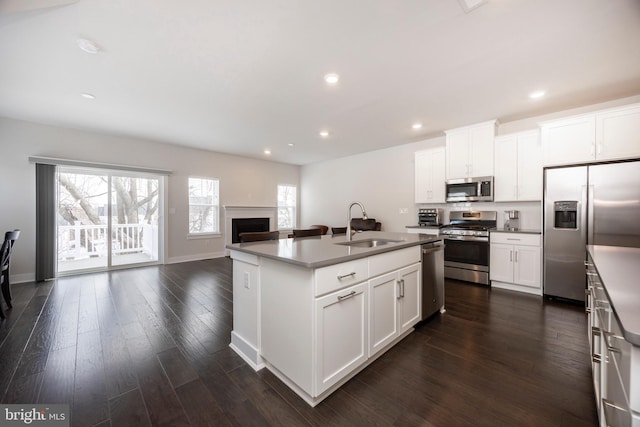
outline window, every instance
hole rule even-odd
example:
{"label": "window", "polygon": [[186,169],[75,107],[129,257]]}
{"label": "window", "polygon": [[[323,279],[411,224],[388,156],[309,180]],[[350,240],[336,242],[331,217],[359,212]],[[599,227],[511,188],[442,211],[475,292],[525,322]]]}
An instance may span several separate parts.
{"label": "window", "polygon": [[214,233],[219,233],[219,182],[217,179],[197,178],[189,177],[189,234]]}
{"label": "window", "polygon": [[278,229],[293,229],[296,225],[296,195],[297,191],[296,186],[286,185],[278,185],[277,203],[278,219]]}

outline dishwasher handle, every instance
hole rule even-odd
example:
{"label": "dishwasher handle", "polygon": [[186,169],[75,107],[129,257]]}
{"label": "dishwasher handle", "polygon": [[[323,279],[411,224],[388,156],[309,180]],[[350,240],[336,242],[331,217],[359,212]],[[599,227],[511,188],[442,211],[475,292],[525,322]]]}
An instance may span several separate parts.
{"label": "dishwasher handle", "polygon": [[438,246],[428,247],[423,247],[422,250],[422,254],[427,254],[437,252],[443,250],[444,250],[444,245],[436,245]]}

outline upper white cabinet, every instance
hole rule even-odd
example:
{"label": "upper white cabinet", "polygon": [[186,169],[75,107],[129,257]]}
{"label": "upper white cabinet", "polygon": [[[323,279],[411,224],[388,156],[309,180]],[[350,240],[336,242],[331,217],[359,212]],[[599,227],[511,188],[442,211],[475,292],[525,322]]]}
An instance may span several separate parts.
{"label": "upper white cabinet", "polygon": [[640,140],[638,136],[640,132],[640,104],[631,105],[568,118],[541,123],[541,136],[543,152],[543,166],[549,166],[582,163],[640,157]]}
{"label": "upper white cabinet", "polygon": [[419,151],[415,153],[415,203],[445,203],[445,147],[438,147],[430,149]]}
{"label": "upper white cabinet", "polygon": [[494,201],[536,201],[542,199],[543,180],[542,167],[542,151],[539,130],[535,130],[495,137],[494,195]]}
{"label": "upper white cabinet", "polygon": [[445,131],[446,137],[446,179],[452,179],[483,176],[490,176],[494,174],[494,141],[496,125],[496,121],[493,120],[474,125]]}

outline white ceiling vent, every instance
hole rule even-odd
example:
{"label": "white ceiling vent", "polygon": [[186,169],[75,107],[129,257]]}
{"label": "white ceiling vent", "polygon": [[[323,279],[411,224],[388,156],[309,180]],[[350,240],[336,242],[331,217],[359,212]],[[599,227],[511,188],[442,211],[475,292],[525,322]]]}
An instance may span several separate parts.
{"label": "white ceiling vent", "polygon": [[465,13],[468,13],[477,8],[487,3],[489,1],[487,0],[459,0],[459,2]]}

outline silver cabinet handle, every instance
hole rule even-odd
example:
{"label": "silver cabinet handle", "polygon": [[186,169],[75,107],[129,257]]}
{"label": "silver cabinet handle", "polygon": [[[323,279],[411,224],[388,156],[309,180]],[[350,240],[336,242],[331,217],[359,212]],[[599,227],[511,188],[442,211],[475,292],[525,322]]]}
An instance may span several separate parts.
{"label": "silver cabinet handle", "polygon": [[514,251],[510,250],[510,262],[513,262],[513,252]]}
{"label": "silver cabinet handle", "polygon": [[401,299],[402,297],[402,295],[401,280],[397,280],[398,289],[397,300]]}
{"label": "silver cabinet handle", "polygon": [[601,337],[601,329],[597,327],[593,326],[591,329],[592,338],[591,342],[591,346],[592,360],[595,363],[601,363],[602,358],[601,354],[596,353],[595,348],[595,339],[596,335]]}
{"label": "silver cabinet handle", "polygon": [[341,296],[337,296],[337,298],[339,301],[343,301],[344,300],[352,297],[356,295],[356,290],[352,291],[348,294]]}
{"label": "silver cabinet handle", "polygon": [[404,298],[405,296],[405,283],[404,279],[401,279],[401,297]]}
{"label": "silver cabinet handle", "polygon": [[343,279],[351,276],[355,276],[356,274],[356,272],[352,272],[344,275],[338,275],[337,278],[338,280],[342,280]]}
{"label": "silver cabinet handle", "polygon": [[624,423],[621,425],[631,425],[625,422],[631,422],[630,418],[631,414],[629,413],[629,409],[615,402],[609,400],[605,398],[601,398],[602,404],[603,404],[602,408],[604,413],[605,425],[609,426],[613,426],[615,424],[610,424],[611,420],[610,422],[608,415],[608,408],[624,413],[626,415],[619,417],[615,418],[625,418],[620,421]]}
{"label": "silver cabinet handle", "polygon": [[610,340],[611,338],[616,339],[623,339],[625,338],[621,336],[607,331],[602,331],[607,349],[608,351],[621,354],[622,353],[621,349],[617,348],[610,344]]}
{"label": "silver cabinet handle", "polygon": [[518,252],[516,249],[515,254],[515,261],[517,264],[518,260]]}

